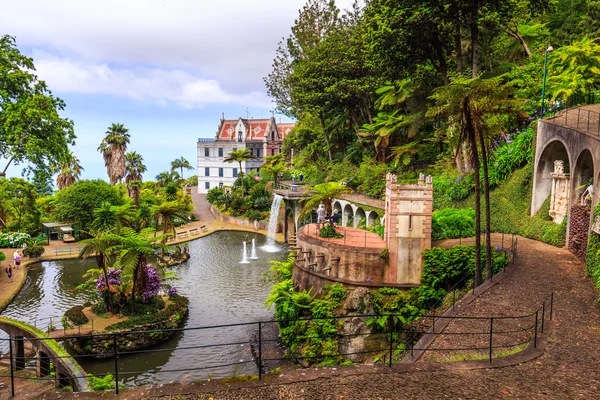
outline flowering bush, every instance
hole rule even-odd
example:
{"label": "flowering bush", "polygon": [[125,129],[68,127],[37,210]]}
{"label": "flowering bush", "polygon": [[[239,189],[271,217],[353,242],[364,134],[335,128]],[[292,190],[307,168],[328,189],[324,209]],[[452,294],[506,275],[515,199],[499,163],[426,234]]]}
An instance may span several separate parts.
{"label": "flowering bush", "polygon": [[174,298],[178,295],[177,290],[175,287],[171,287],[168,291],[168,294],[169,298],[173,299]]}
{"label": "flowering bush", "polygon": [[31,238],[29,234],[20,232],[15,233],[0,233],[0,248],[18,248],[22,246],[22,244],[26,242]]}
{"label": "flowering bush", "polygon": [[[121,270],[113,269],[109,269],[107,272],[109,285],[121,285]],[[104,274],[101,273],[97,281],[96,288],[99,292],[99,296],[101,296],[103,291],[106,289],[105,278]]]}
{"label": "flowering bush", "polygon": [[147,301],[152,297],[156,296],[161,288],[162,284],[162,277],[160,273],[154,267],[150,265],[146,265],[142,271],[144,284],[141,290],[143,296],[145,301]]}

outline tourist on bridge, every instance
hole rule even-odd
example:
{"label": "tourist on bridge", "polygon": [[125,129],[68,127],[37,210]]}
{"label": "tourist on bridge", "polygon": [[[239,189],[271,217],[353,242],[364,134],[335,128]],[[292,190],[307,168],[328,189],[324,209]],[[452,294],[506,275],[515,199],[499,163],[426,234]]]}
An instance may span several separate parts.
{"label": "tourist on bridge", "polygon": [[18,249],[14,252],[13,256],[14,260],[15,268],[18,269],[20,268],[21,260],[21,256],[19,251]]}
{"label": "tourist on bridge", "polygon": [[325,223],[325,221],[326,211],[323,202],[320,202],[319,206],[318,207],[317,212],[318,222],[317,220],[318,228],[320,228],[322,224],[324,227]]}
{"label": "tourist on bridge", "polygon": [[336,209],[335,209],[331,217],[332,222],[334,226],[338,226],[338,222],[340,215],[338,210]]}

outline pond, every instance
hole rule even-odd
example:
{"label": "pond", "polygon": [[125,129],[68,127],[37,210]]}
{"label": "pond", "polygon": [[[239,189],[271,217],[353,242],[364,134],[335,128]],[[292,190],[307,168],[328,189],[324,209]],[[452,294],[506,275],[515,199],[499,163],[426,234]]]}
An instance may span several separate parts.
{"label": "pond", "polygon": [[[261,250],[268,240],[264,235],[226,230],[190,242],[190,261],[173,268],[179,279],[173,283],[179,293],[189,298],[189,315],[183,327],[188,328],[240,323],[271,319],[274,313],[263,306],[269,292],[269,285],[263,282],[263,275],[269,268],[269,260],[284,260],[288,254],[282,246],[279,252],[267,253]],[[256,374],[256,368],[248,344],[252,331],[256,329],[256,324],[238,327],[192,330],[177,333],[173,338],[147,352],[122,356],[119,360],[119,380],[128,385],[138,385],[223,377],[241,374]],[[48,326],[48,317],[62,316],[70,307],[82,304],[86,295],[73,289],[84,281],[82,275],[88,268],[95,268],[95,261],[64,260],[60,261],[47,261],[31,266],[26,285],[2,315],[32,323],[37,320],[38,326]],[[81,358],[77,360],[86,371],[95,374],[114,373],[114,359]],[[259,259],[241,265],[243,241],[255,239]],[[205,348],[192,348],[204,345],[237,342],[235,346],[228,346]],[[235,364],[247,360],[244,364],[215,368],[207,368],[214,365]],[[54,317],[53,326],[60,326],[60,322]],[[194,368],[205,368],[197,371],[190,371]]]}

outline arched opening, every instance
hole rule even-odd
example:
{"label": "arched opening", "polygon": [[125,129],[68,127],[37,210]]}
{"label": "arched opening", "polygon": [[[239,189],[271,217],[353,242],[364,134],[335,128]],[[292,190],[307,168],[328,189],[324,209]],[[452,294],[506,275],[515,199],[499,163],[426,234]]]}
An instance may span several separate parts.
{"label": "arched opening", "polygon": [[342,223],[343,226],[352,226],[353,222],[353,210],[351,205],[347,203],[343,210]]}
{"label": "arched opening", "polygon": [[15,357],[15,370],[23,370],[25,367],[25,349],[24,342],[25,338],[22,336],[14,336],[13,339],[13,350]]}
{"label": "arched opening", "polygon": [[363,229],[366,227],[366,216],[365,211],[361,208],[360,207],[356,209],[354,216],[354,228],[359,227]]}
{"label": "arched opening", "polygon": [[569,155],[567,150],[563,143],[559,141],[553,141],[546,146],[541,155],[537,164],[536,171],[536,180],[534,183],[533,191],[534,191],[532,203],[532,215],[536,214],[551,193],[553,180],[552,175],[555,168],[555,161],[562,161],[565,175],[569,175],[570,169]]}
{"label": "arched opening", "polygon": [[373,227],[380,224],[378,224],[379,220],[379,216],[377,212],[374,211],[370,211],[367,217],[367,227]]}
{"label": "arched opening", "polygon": [[40,351],[38,354],[37,367],[37,376],[42,377],[48,376],[49,375],[51,371],[50,364],[50,357],[44,352]]}
{"label": "arched opening", "polygon": [[585,148],[578,156],[572,176],[571,181],[571,204],[577,204],[581,202],[581,197],[588,186],[593,185],[594,171],[593,160],[591,152]]}
{"label": "arched opening", "polygon": [[340,202],[338,201],[334,201],[332,205],[332,210],[329,210],[332,212],[337,209],[339,213],[340,212],[342,211],[342,206]]}

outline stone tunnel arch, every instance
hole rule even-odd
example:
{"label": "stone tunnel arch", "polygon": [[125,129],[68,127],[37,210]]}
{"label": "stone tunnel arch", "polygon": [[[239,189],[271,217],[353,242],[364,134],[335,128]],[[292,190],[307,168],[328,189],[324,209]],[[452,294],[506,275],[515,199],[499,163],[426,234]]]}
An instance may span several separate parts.
{"label": "stone tunnel arch", "polygon": [[338,212],[341,212],[342,210],[342,206],[340,202],[339,201],[335,201],[332,206],[332,210],[328,210],[331,211],[333,213],[334,210],[338,210]]}
{"label": "stone tunnel arch", "polygon": [[540,208],[551,193],[552,189],[552,174],[554,170],[554,161],[561,160],[564,164],[564,172],[568,175],[570,171],[570,156],[567,148],[561,140],[554,140],[546,145],[536,165],[536,182],[534,182],[535,194],[532,206],[532,215],[538,212]]}
{"label": "stone tunnel arch", "polygon": [[592,155],[588,149],[583,149],[577,158],[573,171],[571,181],[571,204],[580,204],[580,198],[583,192],[588,185],[588,181],[591,181],[592,186],[594,184],[593,180],[595,175],[594,170],[594,163]]}
{"label": "stone tunnel arch", "polygon": [[368,214],[366,223],[367,225],[367,227],[372,227],[377,224],[377,220],[379,217],[378,213],[375,211],[370,211]]}
{"label": "stone tunnel arch", "polygon": [[366,223],[366,215],[364,210],[360,207],[356,209],[354,216],[354,222],[353,227],[357,227],[362,219],[365,219],[365,225]]}

